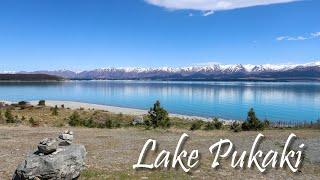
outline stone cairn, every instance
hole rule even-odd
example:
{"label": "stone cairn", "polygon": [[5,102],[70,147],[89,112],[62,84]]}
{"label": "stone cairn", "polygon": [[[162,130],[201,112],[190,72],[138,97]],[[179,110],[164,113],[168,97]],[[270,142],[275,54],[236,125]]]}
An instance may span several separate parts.
{"label": "stone cairn", "polygon": [[38,145],[38,149],[34,151],[29,153],[24,161],[17,168],[13,176],[12,180],[40,180],[38,179],[59,180],[65,179],[67,180],[76,179],[80,176],[80,172],[85,168],[84,160],[86,155],[86,150],[84,146],[80,144],[72,144],[73,138],[73,132],[68,130],[67,130],[56,138],[46,138],[41,141]]}

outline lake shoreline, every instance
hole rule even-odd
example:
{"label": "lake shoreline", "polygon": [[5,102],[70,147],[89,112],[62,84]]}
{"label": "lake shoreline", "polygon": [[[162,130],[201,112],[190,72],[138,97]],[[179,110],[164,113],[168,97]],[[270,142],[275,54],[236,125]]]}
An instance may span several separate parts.
{"label": "lake shoreline", "polygon": [[[73,101],[55,100],[45,100],[46,106],[54,107],[55,106],[61,107],[63,104],[65,108],[69,108],[73,110],[74,110],[82,108],[86,110],[92,109],[97,110],[101,110],[106,111],[117,114],[123,113],[122,114],[137,116],[143,116],[148,114],[148,110],[133,108],[114,106],[97,104]],[[213,119],[211,118],[198,116],[186,115],[181,114],[169,113],[169,117],[182,118],[180,119],[191,120],[198,120],[209,121]],[[39,100],[35,100],[31,101],[27,101],[32,105],[37,107]],[[222,121],[228,123],[236,121],[236,120],[227,119],[219,118],[221,122]],[[17,103],[18,102],[4,101],[0,101],[1,102],[3,102],[7,104]]]}

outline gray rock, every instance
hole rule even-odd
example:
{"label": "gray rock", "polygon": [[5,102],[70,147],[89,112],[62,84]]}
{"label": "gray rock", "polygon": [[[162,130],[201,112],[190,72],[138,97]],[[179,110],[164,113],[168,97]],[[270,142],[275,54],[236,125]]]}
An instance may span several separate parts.
{"label": "gray rock", "polygon": [[54,139],[48,138],[46,138],[41,141],[40,142],[38,146],[38,149],[39,153],[43,153],[45,155],[50,154],[54,152],[55,152],[58,147],[58,142]]}
{"label": "gray rock", "polygon": [[72,144],[73,138],[73,132],[68,130],[63,133],[59,135],[58,139],[60,143],[59,144],[59,145],[64,146]]}
{"label": "gray rock", "polygon": [[60,180],[64,179],[68,180],[75,179],[79,177],[80,173],[84,168],[84,161],[86,154],[86,148],[82,145],[73,144],[68,146],[61,146],[53,153],[49,155],[44,155],[40,156],[39,151],[35,151],[28,154],[24,162],[21,163],[17,168],[13,177],[13,180],[18,180],[49,179]]}
{"label": "gray rock", "polygon": [[134,118],[132,122],[132,125],[140,125],[144,124],[144,121],[143,116],[138,116],[134,117]]}

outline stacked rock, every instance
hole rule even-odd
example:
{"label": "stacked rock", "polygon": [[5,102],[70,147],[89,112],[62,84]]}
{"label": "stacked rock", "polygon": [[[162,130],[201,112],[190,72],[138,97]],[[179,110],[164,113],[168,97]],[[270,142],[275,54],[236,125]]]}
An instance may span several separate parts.
{"label": "stacked rock", "polygon": [[73,132],[69,130],[65,131],[64,133],[60,134],[58,138],[59,144],[60,146],[64,146],[71,145],[73,140]]}
{"label": "stacked rock", "polygon": [[12,180],[39,179],[74,179],[80,176],[80,172],[84,169],[84,161],[86,154],[86,150],[84,146],[80,144],[72,144],[73,138],[73,132],[68,130],[67,130],[56,138],[46,138],[41,141],[38,145],[38,149],[29,153],[26,158],[17,168],[13,176]]}
{"label": "stacked rock", "polygon": [[46,138],[41,141],[40,142],[38,146],[38,151],[40,155],[47,155],[52,153],[56,151],[58,147],[58,142],[54,139],[50,138]]}

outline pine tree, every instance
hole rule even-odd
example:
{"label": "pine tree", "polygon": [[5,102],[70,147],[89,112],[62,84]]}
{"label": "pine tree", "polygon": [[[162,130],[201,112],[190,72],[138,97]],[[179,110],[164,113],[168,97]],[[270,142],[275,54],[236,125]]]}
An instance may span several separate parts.
{"label": "pine tree", "polygon": [[152,125],[153,128],[162,127],[166,128],[170,126],[170,121],[168,116],[168,112],[163,108],[161,106],[159,101],[158,102],[157,100],[152,109],[151,107],[148,113],[149,113],[150,125]]}
{"label": "pine tree", "polygon": [[248,113],[247,120],[247,121],[242,124],[242,129],[245,130],[262,130],[264,129],[264,125],[257,117],[253,108],[251,108]]}

